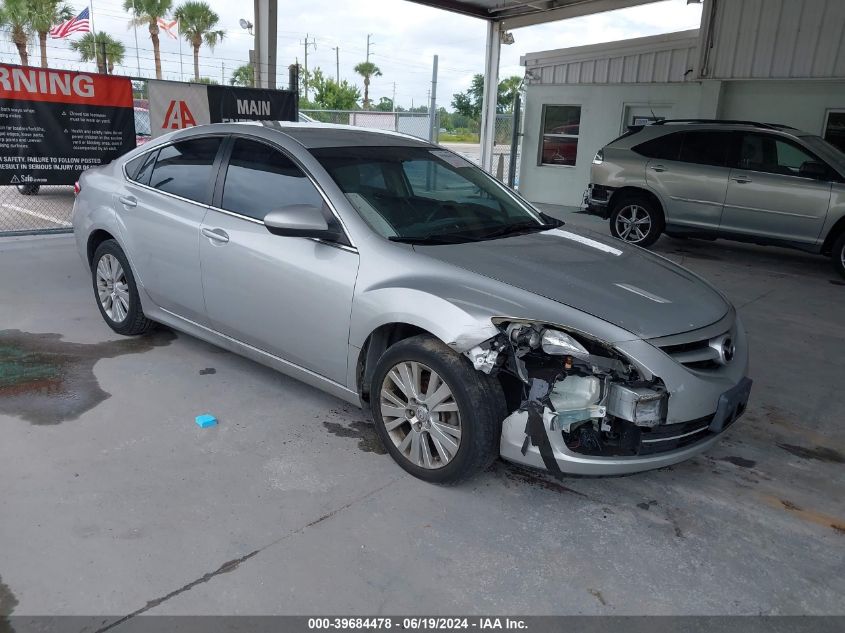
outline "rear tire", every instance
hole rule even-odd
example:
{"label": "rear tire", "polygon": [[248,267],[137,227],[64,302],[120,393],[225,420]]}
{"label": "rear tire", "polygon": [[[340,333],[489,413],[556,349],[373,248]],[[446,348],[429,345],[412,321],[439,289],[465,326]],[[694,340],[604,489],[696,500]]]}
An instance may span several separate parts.
{"label": "rear tire", "polygon": [[40,185],[36,184],[19,184],[16,186],[20,195],[30,196],[39,194],[40,189]]}
{"label": "rear tire", "polygon": [[466,359],[432,336],[420,335],[399,342],[388,349],[377,362],[370,391],[371,408],[376,430],[385,448],[402,468],[417,478],[436,484],[455,484],[472,476],[488,467],[498,457],[502,422],[506,414],[504,396],[500,385],[496,379],[475,370]]}
{"label": "rear tire", "polygon": [[662,210],[656,202],[647,196],[634,196],[625,197],[614,203],[613,210],[610,216],[610,231],[613,236],[628,243],[647,248],[655,243],[664,229],[665,223]]}
{"label": "rear tire", "polygon": [[135,279],[124,252],[115,240],[109,239],[100,244],[94,254],[91,266],[93,289],[98,308],[107,325],[118,334],[129,336],[144,334],[154,326],[154,322],[146,318],[143,312]]}
{"label": "rear tire", "polygon": [[837,239],[834,244],[831,255],[834,268],[842,277],[845,277],[845,232],[843,232]]}

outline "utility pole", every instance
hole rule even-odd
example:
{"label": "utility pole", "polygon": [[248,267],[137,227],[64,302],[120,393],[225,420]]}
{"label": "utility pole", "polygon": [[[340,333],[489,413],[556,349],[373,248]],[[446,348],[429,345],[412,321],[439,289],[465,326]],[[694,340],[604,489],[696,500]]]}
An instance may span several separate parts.
{"label": "utility pole", "polygon": [[[137,26],[134,20],[132,21],[133,26],[134,36],[136,56],[137,73],[139,77],[141,73],[140,68],[140,64],[138,43]],[[133,17],[137,17],[135,6],[135,0],[132,0],[132,5]]]}
{"label": "utility pole", "polygon": [[372,34],[367,34],[367,39],[366,61],[368,64],[370,60],[370,54],[371,42]]}
{"label": "utility pole", "polygon": [[308,101],[308,89],[309,91],[308,82],[308,54],[309,46],[313,46],[316,51],[316,43],[311,37],[309,40],[309,34],[306,33],[306,36],[304,42],[300,42],[304,45],[304,71],[303,84],[305,100]]}
{"label": "utility pole", "polygon": [[338,85],[340,81],[339,76],[339,53],[340,47],[338,46],[333,48],[335,49],[336,54],[336,82]]}
{"label": "utility pole", "polygon": [[430,103],[429,114],[430,120],[429,139],[431,143],[436,143],[438,134],[436,102],[437,96],[438,64],[438,55],[434,55],[433,60],[432,83],[430,98]]}
{"label": "utility pole", "polygon": [[225,85],[225,61],[221,61],[221,85]]}

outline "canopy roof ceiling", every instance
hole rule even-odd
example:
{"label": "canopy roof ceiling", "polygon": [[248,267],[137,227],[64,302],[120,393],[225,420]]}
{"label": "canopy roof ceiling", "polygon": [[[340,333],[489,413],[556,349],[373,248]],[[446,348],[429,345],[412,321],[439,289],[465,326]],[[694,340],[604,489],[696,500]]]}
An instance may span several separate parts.
{"label": "canopy roof ceiling", "polygon": [[658,0],[407,0],[412,2],[487,20],[505,23],[506,28],[516,28],[598,13],[633,6],[652,3]]}

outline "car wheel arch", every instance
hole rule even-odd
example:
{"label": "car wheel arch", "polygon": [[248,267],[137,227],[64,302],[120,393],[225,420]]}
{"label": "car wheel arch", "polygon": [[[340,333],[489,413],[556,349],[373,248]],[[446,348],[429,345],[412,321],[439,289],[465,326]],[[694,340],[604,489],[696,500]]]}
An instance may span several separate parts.
{"label": "car wheel arch", "polygon": [[378,361],[387,350],[400,341],[422,334],[428,335],[437,338],[434,334],[419,326],[405,322],[392,322],[381,325],[371,332],[365,341],[358,356],[356,371],[357,389],[361,399],[365,402],[369,402],[370,386]]}
{"label": "car wheel arch", "polygon": [[119,240],[111,233],[103,229],[96,229],[90,233],[87,242],[86,250],[87,256],[87,261],[90,267],[93,263],[93,257],[98,247],[104,242],[108,240],[114,240],[119,243]]}
{"label": "car wheel arch", "polygon": [[838,239],[845,231],[845,216],[842,216],[831,228],[828,232],[821,248],[821,253],[829,257],[832,253],[833,246]]}
{"label": "car wheel arch", "polygon": [[644,187],[630,186],[618,188],[609,199],[608,208],[612,210],[619,201],[629,197],[646,196],[655,203],[662,214],[665,222],[666,216],[666,210],[665,206],[658,195],[653,191]]}

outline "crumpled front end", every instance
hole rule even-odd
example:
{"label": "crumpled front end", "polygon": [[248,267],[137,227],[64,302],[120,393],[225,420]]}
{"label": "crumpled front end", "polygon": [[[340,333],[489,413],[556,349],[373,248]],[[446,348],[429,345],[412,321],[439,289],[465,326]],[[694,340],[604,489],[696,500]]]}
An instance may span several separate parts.
{"label": "crumpled front end", "polygon": [[[503,422],[500,453],[505,459],[550,471],[554,476],[566,473],[590,475],[624,474],[657,468],[680,462],[709,448],[744,411],[752,382],[746,377],[747,355],[744,331],[732,312],[729,321],[714,325],[712,340],[723,342],[730,336],[731,358],[707,371],[686,366],[658,346],[646,341],[631,341],[611,346],[579,332],[566,331],[558,326],[526,321],[495,319],[500,334],[465,353],[478,371],[499,376],[513,411]],[[727,334],[718,329],[728,327]]]}

